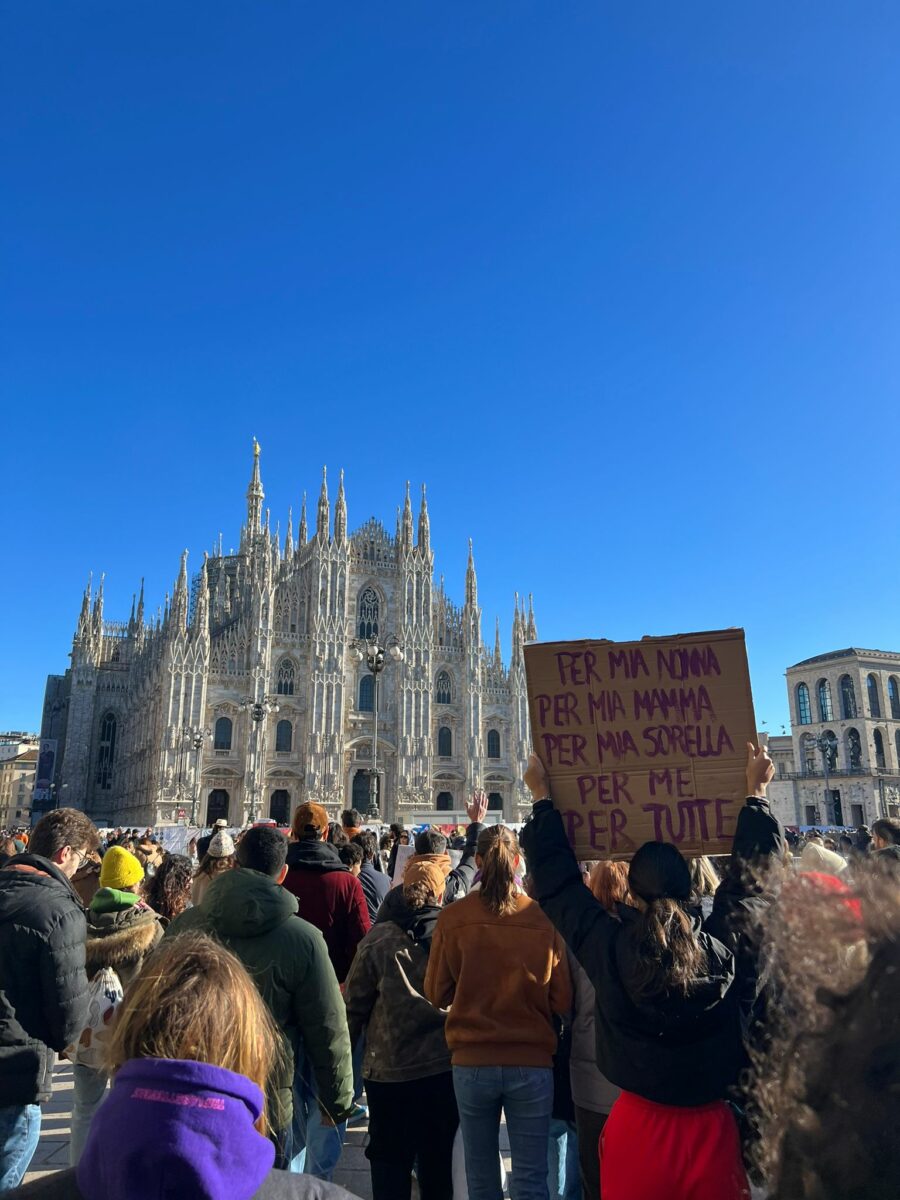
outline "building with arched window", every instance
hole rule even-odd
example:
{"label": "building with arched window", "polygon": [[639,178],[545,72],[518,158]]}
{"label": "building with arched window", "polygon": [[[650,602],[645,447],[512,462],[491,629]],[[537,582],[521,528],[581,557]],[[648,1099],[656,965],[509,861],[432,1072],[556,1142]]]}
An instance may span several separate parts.
{"label": "building with arched window", "polygon": [[[791,825],[824,825],[840,823],[849,826],[869,824],[882,814],[900,817],[900,653],[850,648],[819,655],[788,668],[786,675],[793,727],[790,761],[770,785],[769,794],[780,817]],[[815,690],[815,714],[810,709],[810,687]]]}
{"label": "building with arched window", "polygon": [[[185,551],[165,611],[151,617],[141,588],[127,620],[111,620],[105,610],[103,584],[86,588],[75,627],[69,669],[48,679],[41,736],[53,748],[51,777],[34,799],[37,816],[65,786],[100,824],[156,825],[194,819],[201,825],[219,816],[235,825],[276,812],[278,821],[305,799],[317,800],[335,816],[368,786],[376,737],[381,814],[389,820],[425,821],[439,812],[463,820],[469,793],[489,780],[494,811],[513,821],[524,819],[530,806],[522,781],[530,742],[522,646],[537,637],[533,606],[516,598],[505,659],[499,631],[485,643],[472,545],[461,548],[458,594],[435,575],[429,510],[424,492],[415,512],[407,489],[396,528],[373,518],[351,530],[343,477],[335,495],[324,475],[314,511],[282,521],[285,537],[277,540],[265,518],[259,447],[255,443],[244,523],[233,549],[220,540],[189,570]],[[388,657],[378,679],[352,653],[358,638],[400,643],[402,658]]]}

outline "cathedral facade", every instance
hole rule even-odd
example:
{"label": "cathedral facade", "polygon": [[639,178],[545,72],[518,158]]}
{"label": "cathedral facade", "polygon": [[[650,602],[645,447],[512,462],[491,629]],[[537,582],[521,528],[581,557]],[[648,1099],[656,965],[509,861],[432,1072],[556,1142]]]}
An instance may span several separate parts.
{"label": "cathedral facade", "polygon": [[[285,825],[299,801],[322,802],[333,816],[351,805],[366,813],[376,783],[383,820],[453,822],[463,817],[467,795],[477,786],[488,791],[491,808],[508,820],[524,819],[528,803],[521,783],[530,746],[523,645],[536,637],[533,608],[515,600],[510,663],[502,662],[498,626],[493,649],[482,642],[476,575],[470,542],[463,606],[454,604],[434,577],[429,518],[424,488],[415,529],[409,489],[393,537],[374,517],[350,534],[342,475],[332,513],[324,472],[313,530],[308,534],[305,498],[296,540],[290,515],[283,544],[264,516],[259,447],[256,441],[239,552],[223,555],[221,541],[190,580],[186,552],[171,596],[155,619],[145,617],[143,585],[127,622],[106,620],[102,589],[85,591],[67,672],[48,678],[42,726],[41,760],[34,800],[35,818],[55,804],[83,807],[99,824],[144,826],[180,822],[203,826],[222,816],[233,826],[267,816]],[[364,653],[376,641],[387,649],[383,670],[373,677]],[[377,709],[377,774],[372,770]]]}

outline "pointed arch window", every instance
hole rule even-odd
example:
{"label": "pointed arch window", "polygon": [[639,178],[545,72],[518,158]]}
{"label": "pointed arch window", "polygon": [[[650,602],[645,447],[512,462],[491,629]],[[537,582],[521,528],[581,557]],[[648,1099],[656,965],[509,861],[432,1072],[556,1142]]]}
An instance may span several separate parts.
{"label": "pointed arch window", "polygon": [[379,627],[380,603],[377,593],[372,587],[366,587],[360,594],[358,602],[358,637],[368,639],[378,637]]}
{"label": "pointed arch window", "polygon": [[842,710],[842,719],[855,719],[858,715],[854,688],[852,678],[848,675],[843,675],[840,681],[841,706]]}
{"label": "pointed arch window", "polygon": [[361,676],[359,683],[358,700],[358,711],[363,712],[372,712],[374,709],[374,686],[375,682],[374,677],[370,672]]}
{"label": "pointed arch window", "polygon": [[294,695],[295,685],[295,668],[293,662],[289,659],[283,659],[279,665],[277,674],[276,691],[278,695]]}
{"label": "pointed arch window", "polygon": [[233,724],[231,718],[223,716],[217,719],[214,730],[214,750],[219,751],[230,751],[232,747]]}
{"label": "pointed arch window", "polygon": [[292,721],[283,719],[278,722],[276,729],[276,753],[288,753],[292,751],[293,735],[293,730]]}
{"label": "pointed arch window", "polygon": [[437,704],[448,704],[452,703],[452,683],[450,675],[447,671],[441,671],[436,678],[435,693],[435,699]]}
{"label": "pointed arch window", "polygon": [[869,674],[867,678],[867,691],[871,717],[877,719],[881,718],[880,690],[877,677],[873,674]]}
{"label": "pointed arch window", "polygon": [[115,715],[111,712],[106,712],[103,717],[100,724],[96,779],[96,783],[104,790],[110,790],[112,781],[112,775],[115,758],[117,730],[117,721]]}
{"label": "pointed arch window", "polygon": [[452,730],[446,726],[441,726],[438,731],[438,753],[439,757],[452,757]]}
{"label": "pointed arch window", "polygon": [[883,736],[880,730],[876,729],[873,734],[873,738],[875,750],[876,767],[882,769],[886,769],[886,757]]}
{"label": "pointed arch window", "polygon": [[895,676],[890,676],[888,682],[888,693],[891,716],[892,719],[900,720],[900,684]]}
{"label": "pointed arch window", "polygon": [[830,721],[834,719],[830,682],[826,679],[821,679],[817,686],[817,692],[819,711],[819,720],[823,722]]}
{"label": "pointed arch window", "polygon": [[798,723],[801,725],[807,725],[812,723],[809,687],[804,683],[800,683],[797,688],[797,703]]}
{"label": "pointed arch window", "polygon": [[499,731],[495,729],[489,729],[487,736],[487,754],[488,758],[499,759],[501,755],[501,747]]}

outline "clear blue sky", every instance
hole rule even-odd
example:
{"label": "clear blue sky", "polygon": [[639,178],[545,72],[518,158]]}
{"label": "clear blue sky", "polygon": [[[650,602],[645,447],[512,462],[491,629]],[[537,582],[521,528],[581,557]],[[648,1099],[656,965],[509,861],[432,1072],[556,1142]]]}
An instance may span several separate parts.
{"label": "clear blue sky", "polygon": [[391,527],[406,479],[428,482],[438,568],[461,599],[467,537],[474,538],[487,637],[499,612],[507,649],[514,589],[534,592],[541,637],[620,637],[737,625],[747,627],[758,719],[775,731],[787,717],[783,669],[800,658],[850,644],[900,650],[897,461],[900,300],[900,9],[888,3],[561,3],[212,3],[30,2],[5,6],[0,33],[2,337],[4,584],[0,591],[0,727],[36,727],[46,672],[64,669],[87,571],[107,571],[107,615],[125,618],[142,574],[155,609],[189,546],[194,568],[219,531],[236,544],[255,433],[263,445],[263,478],[274,521],[318,486],[322,464],[346,470],[351,527],[374,513]]}

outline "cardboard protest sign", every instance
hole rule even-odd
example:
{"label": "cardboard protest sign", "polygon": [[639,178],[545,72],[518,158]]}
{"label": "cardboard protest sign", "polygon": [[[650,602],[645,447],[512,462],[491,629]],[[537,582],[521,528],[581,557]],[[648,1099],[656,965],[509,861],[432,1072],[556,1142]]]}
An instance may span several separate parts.
{"label": "cardboard protest sign", "polygon": [[533,746],[549,773],[551,793],[579,859],[627,858],[648,839],[675,843],[685,855],[729,853],[737,816],[745,798],[746,743],[757,741],[743,629],[647,638],[637,642],[581,641],[525,645],[525,657]]}

